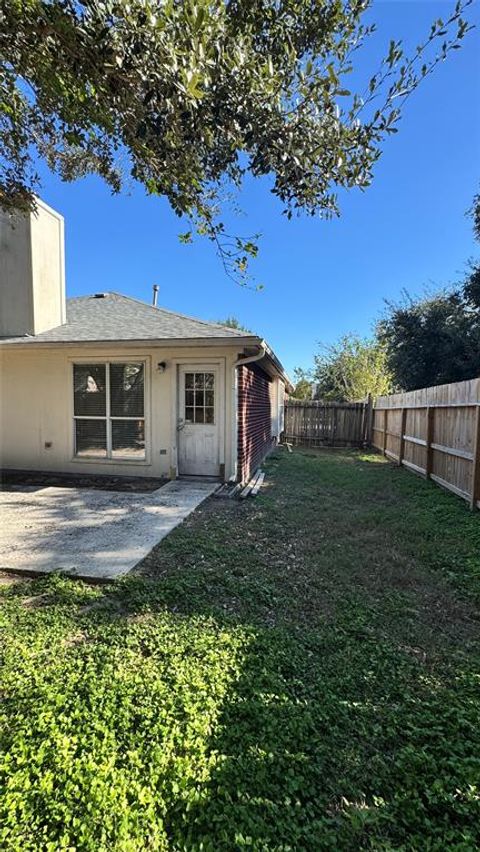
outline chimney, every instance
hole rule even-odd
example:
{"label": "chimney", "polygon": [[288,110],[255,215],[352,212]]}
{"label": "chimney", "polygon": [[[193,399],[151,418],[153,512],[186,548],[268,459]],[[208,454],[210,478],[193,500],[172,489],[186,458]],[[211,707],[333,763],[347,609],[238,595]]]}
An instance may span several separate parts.
{"label": "chimney", "polygon": [[157,306],[159,287],[159,285],[155,284],[153,286],[153,298],[152,303],[155,308]]}
{"label": "chimney", "polygon": [[0,337],[35,335],[65,323],[64,221],[62,216],[38,199],[36,199],[37,211],[26,215],[11,216],[0,210]]}

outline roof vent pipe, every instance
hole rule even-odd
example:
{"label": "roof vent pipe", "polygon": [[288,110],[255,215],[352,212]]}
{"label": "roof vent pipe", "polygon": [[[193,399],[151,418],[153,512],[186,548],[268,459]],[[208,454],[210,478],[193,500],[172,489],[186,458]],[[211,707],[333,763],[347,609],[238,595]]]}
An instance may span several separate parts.
{"label": "roof vent pipe", "polygon": [[153,286],[153,306],[156,307],[157,305],[158,295],[159,289],[159,285],[155,284]]}

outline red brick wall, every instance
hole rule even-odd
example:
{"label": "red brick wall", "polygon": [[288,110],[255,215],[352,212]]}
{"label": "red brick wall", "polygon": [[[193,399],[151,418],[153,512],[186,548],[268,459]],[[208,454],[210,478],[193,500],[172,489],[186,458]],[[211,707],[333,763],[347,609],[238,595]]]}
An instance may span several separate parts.
{"label": "red brick wall", "polygon": [[256,364],[251,364],[237,368],[238,406],[238,479],[242,482],[247,481],[272,447],[273,441],[271,431],[271,393],[272,383],[270,379]]}

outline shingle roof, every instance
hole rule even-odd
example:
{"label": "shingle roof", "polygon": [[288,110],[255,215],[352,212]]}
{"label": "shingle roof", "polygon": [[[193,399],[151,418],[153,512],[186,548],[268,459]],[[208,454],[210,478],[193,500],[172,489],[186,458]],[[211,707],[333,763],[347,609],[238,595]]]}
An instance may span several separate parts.
{"label": "shingle roof", "polygon": [[67,323],[31,337],[2,338],[4,343],[55,343],[146,340],[190,339],[213,338],[226,339],[252,337],[257,340],[256,336],[219,324],[196,319],[169,311],[114,292],[69,299],[66,304]]}

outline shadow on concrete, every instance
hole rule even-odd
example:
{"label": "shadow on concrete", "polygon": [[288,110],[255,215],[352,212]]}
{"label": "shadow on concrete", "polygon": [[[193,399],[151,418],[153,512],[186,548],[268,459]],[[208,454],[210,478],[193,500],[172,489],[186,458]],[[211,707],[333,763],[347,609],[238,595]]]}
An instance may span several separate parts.
{"label": "shadow on concrete", "polygon": [[2,522],[0,533],[0,569],[38,573],[61,572],[76,576],[100,580],[110,580],[125,575],[162,539],[216,489],[218,483],[206,482],[171,482],[153,492],[145,494],[136,494],[92,489],[47,487],[34,492],[29,489],[6,492],[0,495]]}

